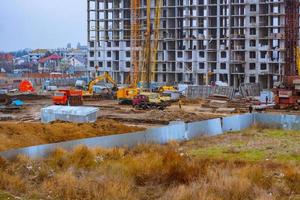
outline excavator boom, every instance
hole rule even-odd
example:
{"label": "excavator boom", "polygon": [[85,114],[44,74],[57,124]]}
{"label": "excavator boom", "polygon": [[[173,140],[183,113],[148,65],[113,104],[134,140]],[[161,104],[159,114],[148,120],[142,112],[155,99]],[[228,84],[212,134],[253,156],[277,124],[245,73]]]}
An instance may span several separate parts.
{"label": "excavator boom", "polygon": [[108,72],[103,73],[105,74],[99,76],[95,79],[89,82],[88,87],[88,92],[89,94],[93,94],[93,86],[99,82],[105,80],[105,81],[110,83],[113,84],[113,89],[115,90],[117,89],[117,85],[116,83]]}

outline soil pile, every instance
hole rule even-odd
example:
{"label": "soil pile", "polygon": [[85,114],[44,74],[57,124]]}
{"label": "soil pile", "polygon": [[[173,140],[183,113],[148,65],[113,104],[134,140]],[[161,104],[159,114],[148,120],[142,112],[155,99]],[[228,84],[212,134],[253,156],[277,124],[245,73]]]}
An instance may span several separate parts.
{"label": "soil pile", "polygon": [[154,119],[164,121],[174,121],[181,120],[187,122],[199,121],[204,120],[215,118],[216,118],[216,115],[212,114],[199,114],[188,112],[181,110],[168,110],[170,111],[164,110],[165,111],[157,110],[153,110],[151,111],[150,111],[146,114],[149,119]]}
{"label": "soil pile", "polygon": [[11,123],[13,122],[0,123],[0,152],[8,149],[17,148],[36,145],[42,144],[53,143],[77,139],[87,138],[107,135],[127,133],[132,132],[144,130],[144,128],[137,127],[131,126],[127,126],[113,120],[99,120],[95,123],[75,123],[57,122],[49,124],[33,123]]}

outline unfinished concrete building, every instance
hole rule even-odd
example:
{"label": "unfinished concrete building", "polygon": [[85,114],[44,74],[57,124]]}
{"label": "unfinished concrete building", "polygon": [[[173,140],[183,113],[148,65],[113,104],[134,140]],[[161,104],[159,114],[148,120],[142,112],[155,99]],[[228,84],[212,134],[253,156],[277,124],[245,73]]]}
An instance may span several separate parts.
{"label": "unfinished concrete building", "polygon": [[[284,40],[285,12],[284,0],[161,0],[161,7],[160,30],[157,61],[155,73],[155,82],[177,83],[208,84],[217,81],[227,82],[231,86],[237,87],[242,83],[252,83],[259,82],[265,88],[271,88],[274,82],[279,80],[283,69],[285,44]],[[132,70],[131,49],[131,0],[88,0],[88,26],[89,66],[96,68],[99,72],[109,71],[118,83],[124,83]],[[141,0],[139,8],[141,12],[140,20],[142,35],[146,25],[146,0]],[[151,0],[151,19],[154,20],[155,14],[156,0]]]}

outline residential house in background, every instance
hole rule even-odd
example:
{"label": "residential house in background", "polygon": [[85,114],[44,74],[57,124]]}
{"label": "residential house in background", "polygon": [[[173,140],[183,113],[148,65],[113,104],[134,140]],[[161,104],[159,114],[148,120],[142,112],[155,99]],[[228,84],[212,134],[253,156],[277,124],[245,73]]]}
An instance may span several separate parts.
{"label": "residential house in background", "polygon": [[39,60],[39,64],[38,71],[41,72],[60,72],[62,71],[61,66],[61,60],[64,58],[56,54],[53,54],[47,57],[42,58]]}
{"label": "residential house in background", "polygon": [[71,73],[83,72],[87,71],[87,59],[86,57],[78,56],[74,55],[76,56],[70,56],[72,57],[65,58],[69,66],[68,72]]}
{"label": "residential house in background", "polygon": [[32,51],[28,54],[29,58],[28,59],[30,60],[27,60],[31,63],[38,63],[39,59],[40,59],[45,56],[48,51],[47,49],[37,49]]}
{"label": "residential house in background", "polygon": [[83,46],[78,43],[76,49],[71,48],[69,49],[65,48],[49,49],[38,49],[34,50],[26,49],[17,51],[12,53],[13,54],[0,53],[0,68],[2,73],[12,73],[16,74],[27,73],[37,73],[35,72],[44,73],[55,72],[64,73],[68,73],[87,72],[87,46]]}
{"label": "residential house in background", "polygon": [[14,58],[12,54],[8,54],[5,53],[1,54],[0,55],[0,67],[1,71],[9,72],[13,71],[14,62]]}

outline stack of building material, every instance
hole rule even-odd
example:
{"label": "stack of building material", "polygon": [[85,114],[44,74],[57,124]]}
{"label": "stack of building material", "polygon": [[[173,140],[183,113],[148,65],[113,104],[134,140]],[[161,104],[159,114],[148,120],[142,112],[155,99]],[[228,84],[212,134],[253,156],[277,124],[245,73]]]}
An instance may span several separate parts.
{"label": "stack of building material", "polygon": [[233,87],[223,86],[214,86],[212,92],[210,96],[222,97],[230,99],[233,99],[234,98],[234,94],[235,92]]}
{"label": "stack of building material", "polygon": [[254,96],[260,96],[260,94],[261,88],[259,83],[244,83],[246,84],[242,84],[239,89],[240,89],[240,92],[243,97]]}
{"label": "stack of building material", "polygon": [[233,87],[215,86],[209,86],[202,85],[198,86],[188,86],[187,93],[187,97],[190,98],[208,98],[211,96],[218,96],[225,97],[229,99],[233,99],[234,97],[234,89]]}
{"label": "stack of building material", "polygon": [[228,106],[228,102],[227,101],[215,100],[211,100],[209,104],[209,107],[214,108],[226,108]]}
{"label": "stack of building material", "polygon": [[0,121],[5,121],[12,120],[15,118],[11,115],[9,115],[1,114],[0,117]]}
{"label": "stack of building material", "polygon": [[64,106],[48,106],[50,107],[42,108],[41,111],[41,119],[42,123],[48,123],[54,121],[60,120],[61,121],[66,121],[71,122],[82,123],[95,122],[97,119],[97,113],[100,109],[93,107],[84,107]]}

